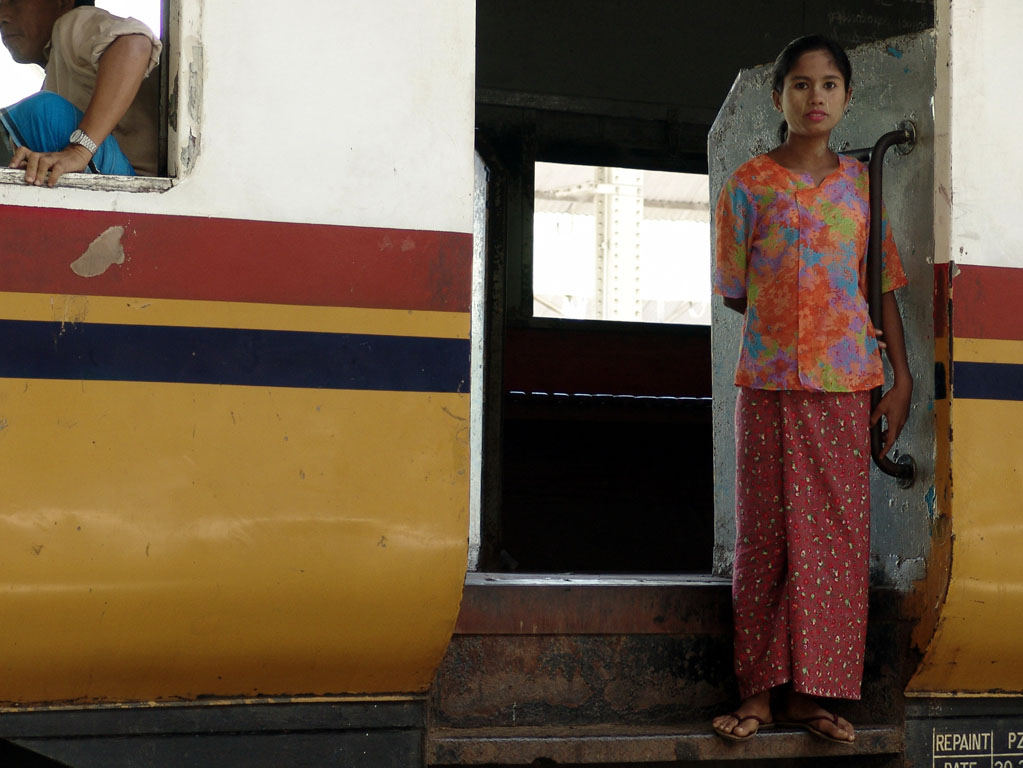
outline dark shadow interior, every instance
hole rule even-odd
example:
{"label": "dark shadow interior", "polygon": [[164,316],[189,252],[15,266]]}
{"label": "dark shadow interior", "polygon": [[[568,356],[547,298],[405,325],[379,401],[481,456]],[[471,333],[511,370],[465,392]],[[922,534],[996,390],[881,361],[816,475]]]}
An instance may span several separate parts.
{"label": "dark shadow interior", "polygon": [[537,160],[703,173],[707,170],[706,134],[739,69],[769,62],[791,38],[814,32],[829,34],[848,47],[933,27],[933,0],[735,0],[727,5],[707,0],[477,0],[477,146],[488,168],[484,489],[480,569],[561,572],[707,572],[711,566],[713,508],[710,328],[532,318],[532,244],[533,168]]}

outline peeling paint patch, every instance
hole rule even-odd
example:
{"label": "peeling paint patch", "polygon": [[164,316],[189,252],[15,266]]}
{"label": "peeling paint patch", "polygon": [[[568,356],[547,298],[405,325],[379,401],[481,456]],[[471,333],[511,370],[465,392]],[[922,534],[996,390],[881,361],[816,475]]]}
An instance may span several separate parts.
{"label": "peeling paint patch", "polygon": [[191,53],[188,65],[187,109],[190,122],[187,141],[180,149],[181,169],[186,174],[194,168],[201,151],[201,137],[196,131],[196,127],[200,125],[201,120],[205,75],[203,46],[194,43],[191,47]]}
{"label": "peeling paint patch", "polygon": [[890,46],[887,49],[887,53],[892,56],[896,58],[901,59],[903,54],[900,50],[894,47]]}
{"label": "peeling paint patch", "polygon": [[1,431],[5,430],[8,426],[8,422],[6,418],[0,418],[0,431]]}
{"label": "peeling paint patch", "polygon": [[88,296],[65,296],[61,297],[51,297],[51,313],[54,321],[60,322],[62,332],[66,324],[75,324],[84,322],[88,314],[89,306]]}
{"label": "peeling paint patch", "polygon": [[188,141],[185,147],[182,148],[181,155],[182,168],[186,170],[191,170],[195,165],[201,149],[199,137],[190,131]]}
{"label": "peeling paint patch", "polygon": [[121,241],[125,230],[121,225],[109,228],[93,241],[83,255],[69,265],[72,271],[79,276],[89,278],[101,275],[115,264],[119,265],[124,263],[125,255]]}
{"label": "peeling paint patch", "polygon": [[191,59],[188,65],[189,74],[188,93],[188,108],[191,119],[196,122],[200,119],[202,102],[203,86],[205,81],[204,62],[204,51],[202,45],[194,43],[191,47]]}
{"label": "peeling paint patch", "polygon": [[928,511],[929,519],[933,521],[936,516],[936,491],[934,486],[932,485],[924,496]]}

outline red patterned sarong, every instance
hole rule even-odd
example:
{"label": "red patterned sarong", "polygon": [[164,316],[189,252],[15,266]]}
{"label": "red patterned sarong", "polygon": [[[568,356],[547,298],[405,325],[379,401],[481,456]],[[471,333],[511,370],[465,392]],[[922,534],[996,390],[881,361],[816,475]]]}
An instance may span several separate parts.
{"label": "red patterned sarong", "polygon": [[869,392],[835,393],[740,389],[736,407],[736,442],[737,454],[736,515],[737,529],[733,584],[735,639],[735,669],[742,699],[790,681],[796,691],[817,696],[859,699],[866,631],[869,558]]}

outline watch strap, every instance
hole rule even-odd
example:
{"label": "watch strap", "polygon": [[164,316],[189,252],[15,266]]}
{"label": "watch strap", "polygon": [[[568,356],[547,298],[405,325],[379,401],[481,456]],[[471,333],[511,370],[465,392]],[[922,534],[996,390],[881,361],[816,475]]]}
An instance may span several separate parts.
{"label": "watch strap", "polygon": [[69,144],[77,144],[82,146],[88,150],[94,156],[98,150],[98,145],[84,132],[79,128],[73,131],[69,139]]}

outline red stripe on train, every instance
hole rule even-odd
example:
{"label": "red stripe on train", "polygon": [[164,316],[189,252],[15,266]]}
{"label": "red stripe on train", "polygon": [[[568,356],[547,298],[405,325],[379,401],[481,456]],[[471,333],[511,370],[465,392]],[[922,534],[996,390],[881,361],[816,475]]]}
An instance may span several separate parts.
{"label": "red stripe on train", "polygon": [[957,265],[953,268],[952,293],[952,320],[954,335],[965,338],[1023,340],[1023,315],[1019,308],[1020,298],[1023,294],[1023,269],[967,265]]}
{"label": "red stripe on train", "polygon": [[[0,206],[0,291],[98,295],[467,312],[470,304],[472,239],[471,234],[143,214]],[[96,277],[80,277],[69,266],[83,255],[93,241],[111,227],[125,227],[121,242],[127,258]]]}

